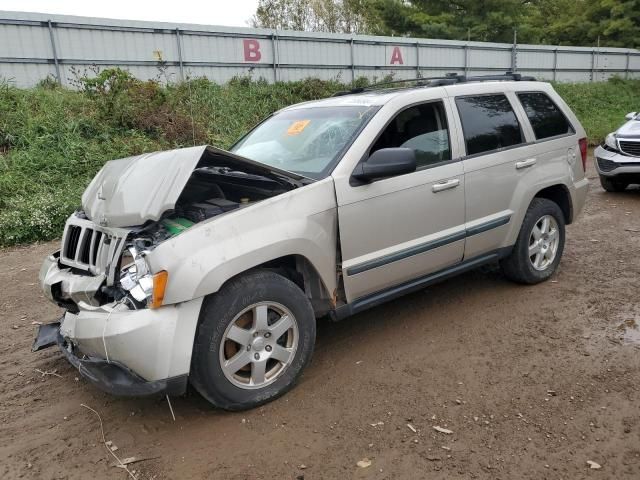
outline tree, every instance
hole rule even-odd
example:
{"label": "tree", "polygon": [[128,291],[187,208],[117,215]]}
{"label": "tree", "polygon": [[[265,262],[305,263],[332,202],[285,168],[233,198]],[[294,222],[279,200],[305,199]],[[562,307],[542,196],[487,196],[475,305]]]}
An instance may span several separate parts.
{"label": "tree", "polygon": [[372,18],[368,13],[370,4],[369,0],[260,0],[256,13],[250,22],[252,26],[259,28],[266,28],[287,30],[318,31],[336,33],[367,33],[372,28],[370,25]]}
{"label": "tree", "polygon": [[527,18],[523,27],[531,33],[532,41],[538,43],[565,45],[583,45],[596,46],[599,40],[601,46],[634,48],[640,46],[640,0],[541,0],[532,14]]}
{"label": "tree", "polygon": [[626,47],[631,48],[640,46],[640,0],[379,0],[260,0],[252,25],[259,27],[344,33],[361,33],[477,41],[512,42],[515,29],[518,33],[518,42],[566,45],[596,45],[599,39],[602,46]]}
{"label": "tree", "polygon": [[311,11],[308,2],[291,0],[260,0],[255,15],[250,21],[252,26],[258,28],[284,29],[304,31],[312,29],[313,25],[311,21]]}
{"label": "tree", "polygon": [[379,33],[399,35],[465,40],[509,42],[513,40],[513,31],[535,6],[534,2],[519,0],[455,0],[451,1],[437,0],[375,0],[373,5],[379,16],[383,27]]}
{"label": "tree", "polygon": [[599,37],[602,45],[618,47],[640,47],[640,0],[629,0],[625,1],[615,0],[598,0],[590,2],[584,14],[588,23],[587,37],[593,42]]}

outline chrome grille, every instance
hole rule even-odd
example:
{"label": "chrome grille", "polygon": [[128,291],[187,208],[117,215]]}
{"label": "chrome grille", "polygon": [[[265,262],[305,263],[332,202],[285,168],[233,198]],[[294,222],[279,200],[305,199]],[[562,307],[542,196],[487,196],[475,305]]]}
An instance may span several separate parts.
{"label": "chrome grille", "polygon": [[624,153],[631,156],[640,157],[640,141],[627,141],[619,140],[620,150]]}
{"label": "chrome grille", "polygon": [[76,255],[77,249],[82,231],[81,227],[72,225],[68,227],[67,235],[67,239],[65,243],[63,251],[66,258],[74,259]]}
{"label": "chrome grille", "polygon": [[101,227],[88,220],[82,219],[72,216],[67,221],[62,241],[60,261],[62,265],[89,272],[94,275],[105,275],[108,285],[112,285],[114,274],[123,250],[128,231],[123,229]]}

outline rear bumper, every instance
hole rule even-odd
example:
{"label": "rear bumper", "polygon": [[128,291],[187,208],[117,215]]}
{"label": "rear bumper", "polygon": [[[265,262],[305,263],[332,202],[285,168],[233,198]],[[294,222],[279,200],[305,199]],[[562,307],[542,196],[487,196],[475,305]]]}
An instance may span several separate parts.
{"label": "rear bumper", "polygon": [[583,209],[586,202],[588,192],[589,184],[588,178],[584,177],[583,179],[573,184],[573,188],[570,189],[571,201],[572,208],[571,217],[572,222],[579,216]]}
{"label": "rear bumper", "polygon": [[147,381],[125,366],[118,362],[78,354],[72,343],[65,340],[60,333],[60,322],[40,326],[33,347],[34,351],[51,346],[54,341],[70,363],[79,371],[80,375],[98,388],[110,394],[122,396],[141,396],[157,394],[180,395],[185,392],[188,379],[188,375],[181,375],[174,377],[152,381]]}
{"label": "rear bumper", "polygon": [[599,175],[612,178],[621,177],[635,178],[640,182],[640,157],[634,157],[620,154],[620,153],[609,151],[599,146],[594,150],[595,164],[596,169]]}

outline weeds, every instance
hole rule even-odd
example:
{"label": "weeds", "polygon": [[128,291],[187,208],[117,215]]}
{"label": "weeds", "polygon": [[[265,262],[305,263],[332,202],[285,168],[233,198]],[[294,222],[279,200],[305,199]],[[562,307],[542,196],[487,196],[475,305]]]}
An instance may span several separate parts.
{"label": "weeds", "polygon": [[586,130],[590,142],[593,146],[601,143],[606,135],[615,130],[626,121],[624,116],[631,111],[640,110],[640,80],[625,80],[615,76],[607,82],[589,83],[577,83],[573,84],[563,83],[553,84],[556,90],[570,106]]}
{"label": "weeds", "polygon": [[[53,238],[61,234],[65,219],[79,205],[82,192],[90,180],[106,161],[152,151],[206,143],[227,148],[251,127],[272,113],[290,104],[328,96],[349,87],[337,81],[306,80],[295,82],[270,84],[247,76],[235,78],[223,86],[202,78],[188,78],[186,82],[162,84],[159,80],[141,81],[120,69],[91,70],[76,73],[74,90],[62,88],[52,78],[31,89],[22,89],[0,82],[0,245],[9,245]],[[590,140],[595,144],[621,123],[628,111],[640,109],[640,81],[617,80],[593,84],[556,84],[556,88],[574,110],[587,130]],[[357,86],[367,86],[367,79],[356,79]]]}

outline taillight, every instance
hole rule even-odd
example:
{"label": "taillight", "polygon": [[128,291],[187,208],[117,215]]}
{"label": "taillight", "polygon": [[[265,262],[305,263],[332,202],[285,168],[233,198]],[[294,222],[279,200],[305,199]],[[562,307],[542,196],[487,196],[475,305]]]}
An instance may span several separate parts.
{"label": "taillight", "polygon": [[582,161],[583,169],[586,173],[587,152],[587,144],[588,146],[587,137],[579,139],[579,145]]}

